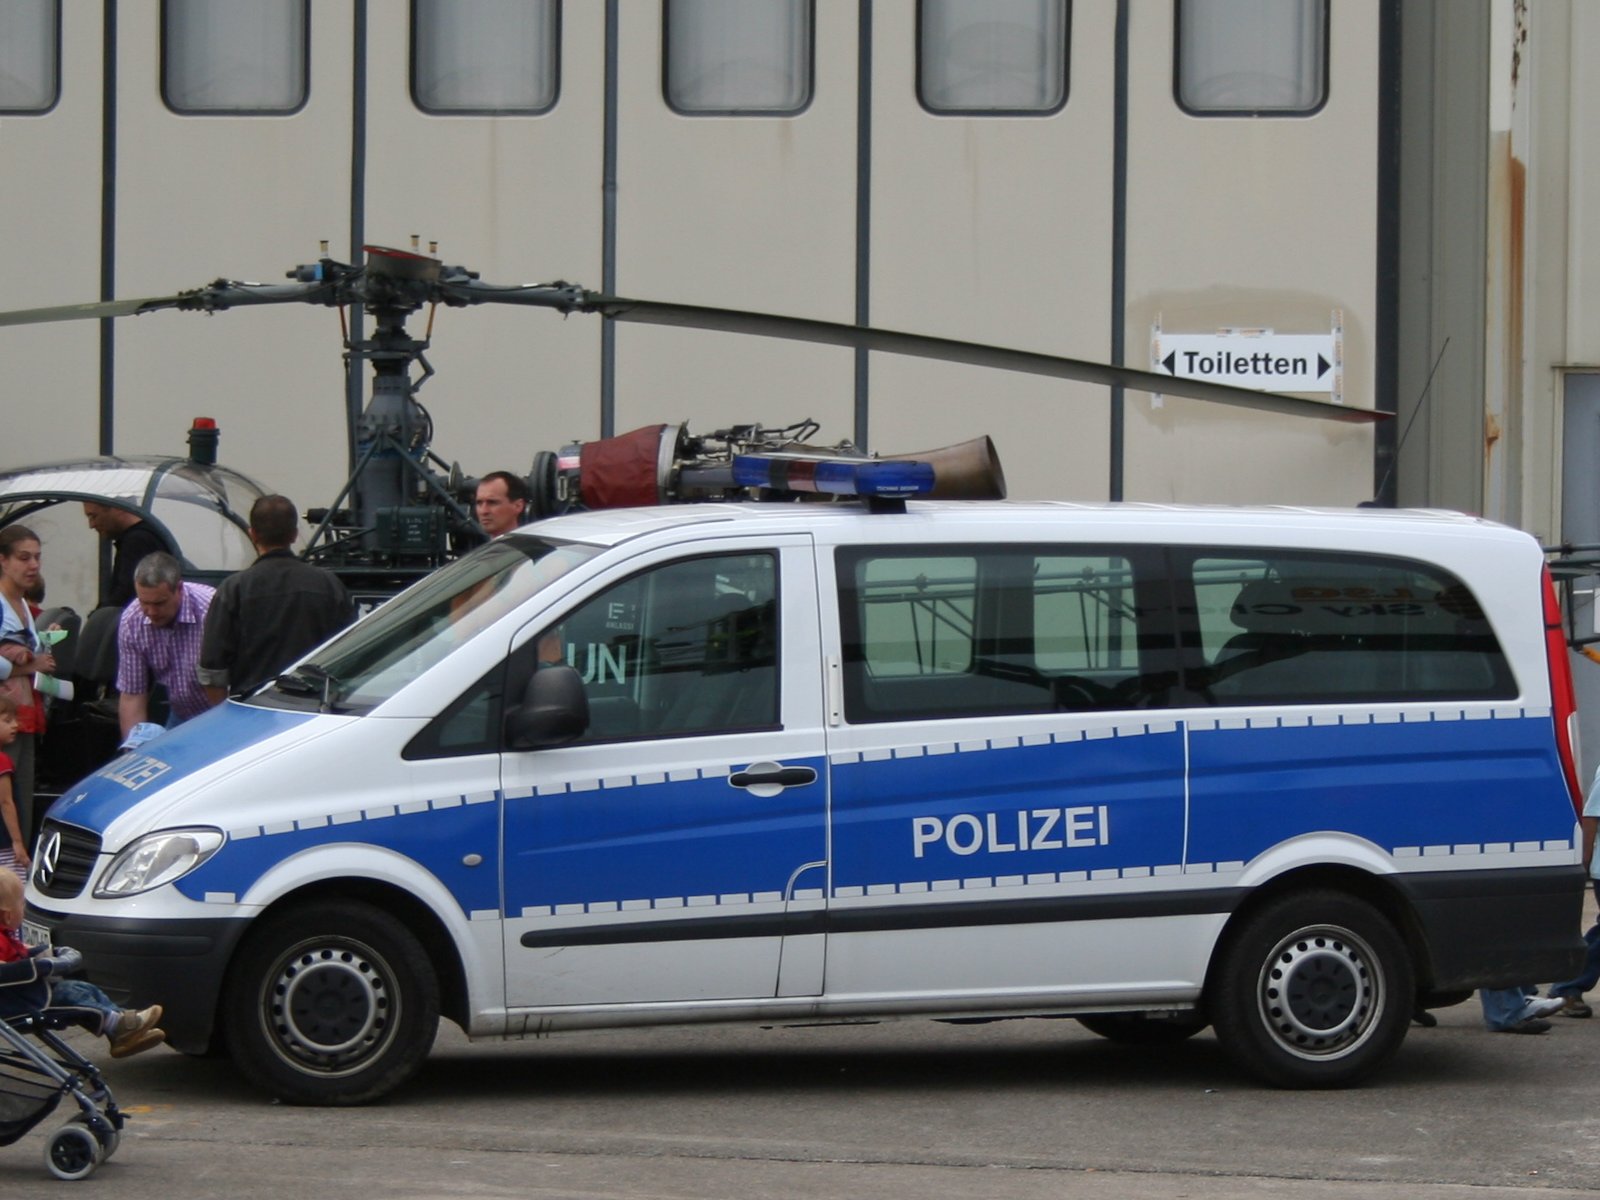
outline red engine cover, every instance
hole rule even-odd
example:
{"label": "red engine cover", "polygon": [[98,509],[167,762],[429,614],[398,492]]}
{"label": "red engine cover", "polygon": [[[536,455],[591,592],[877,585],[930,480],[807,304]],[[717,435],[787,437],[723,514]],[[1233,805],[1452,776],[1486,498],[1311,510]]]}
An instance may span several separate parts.
{"label": "red engine cover", "polygon": [[662,435],[668,426],[660,424],[641,428],[615,437],[582,444],[580,451],[579,490],[583,503],[590,509],[637,506],[653,506],[661,503],[661,482],[658,477]]}

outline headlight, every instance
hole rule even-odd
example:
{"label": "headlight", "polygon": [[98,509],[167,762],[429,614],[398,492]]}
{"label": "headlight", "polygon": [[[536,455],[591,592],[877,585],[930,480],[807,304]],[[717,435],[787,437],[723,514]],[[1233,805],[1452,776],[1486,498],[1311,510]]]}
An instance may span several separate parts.
{"label": "headlight", "polygon": [[135,895],[175,881],[201,865],[225,843],[225,836],[220,830],[199,828],[172,830],[150,834],[138,839],[119,853],[104,873],[93,894],[101,899]]}

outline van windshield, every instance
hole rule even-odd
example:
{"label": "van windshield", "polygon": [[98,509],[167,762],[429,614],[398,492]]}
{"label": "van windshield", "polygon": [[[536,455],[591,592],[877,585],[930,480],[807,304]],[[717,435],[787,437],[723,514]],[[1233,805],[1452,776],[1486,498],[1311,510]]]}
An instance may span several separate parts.
{"label": "van windshield", "polygon": [[364,712],[376,707],[544,587],[601,552],[594,546],[514,535],[493,542],[444,567],[387,602],[253,698],[300,708],[309,704],[323,711]]}

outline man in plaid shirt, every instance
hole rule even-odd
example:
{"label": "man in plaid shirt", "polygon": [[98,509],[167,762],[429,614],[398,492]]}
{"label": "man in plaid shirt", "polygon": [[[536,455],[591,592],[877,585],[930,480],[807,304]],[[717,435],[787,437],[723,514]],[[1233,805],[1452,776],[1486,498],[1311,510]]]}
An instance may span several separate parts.
{"label": "man in plaid shirt", "polygon": [[172,727],[205,711],[211,706],[197,674],[206,615],[215,590],[207,585],[183,582],[180,563],[168,553],[153,553],[141,560],[134,573],[135,598],[124,610],[119,622],[117,687],[120,693],[119,714],[122,735],[125,739],[134,726],[149,719],[149,693],[154,682],[166,686],[171,714],[167,726]]}

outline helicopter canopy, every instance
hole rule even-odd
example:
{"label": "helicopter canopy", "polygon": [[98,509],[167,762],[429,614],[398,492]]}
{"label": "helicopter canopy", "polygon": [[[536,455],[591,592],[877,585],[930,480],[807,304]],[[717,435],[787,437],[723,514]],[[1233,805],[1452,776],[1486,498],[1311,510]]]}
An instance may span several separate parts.
{"label": "helicopter canopy", "polygon": [[249,510],[256,499],[269,491],[245,475],[222,466],[200,464],[187,457],[141,456],[102,456],[0,471],[0,529],[41,510],[63,504],[88,501],[136,512],[175,545],[188,575],[201,580],[221,577],[251,564],[257,554],[246,532]]}

